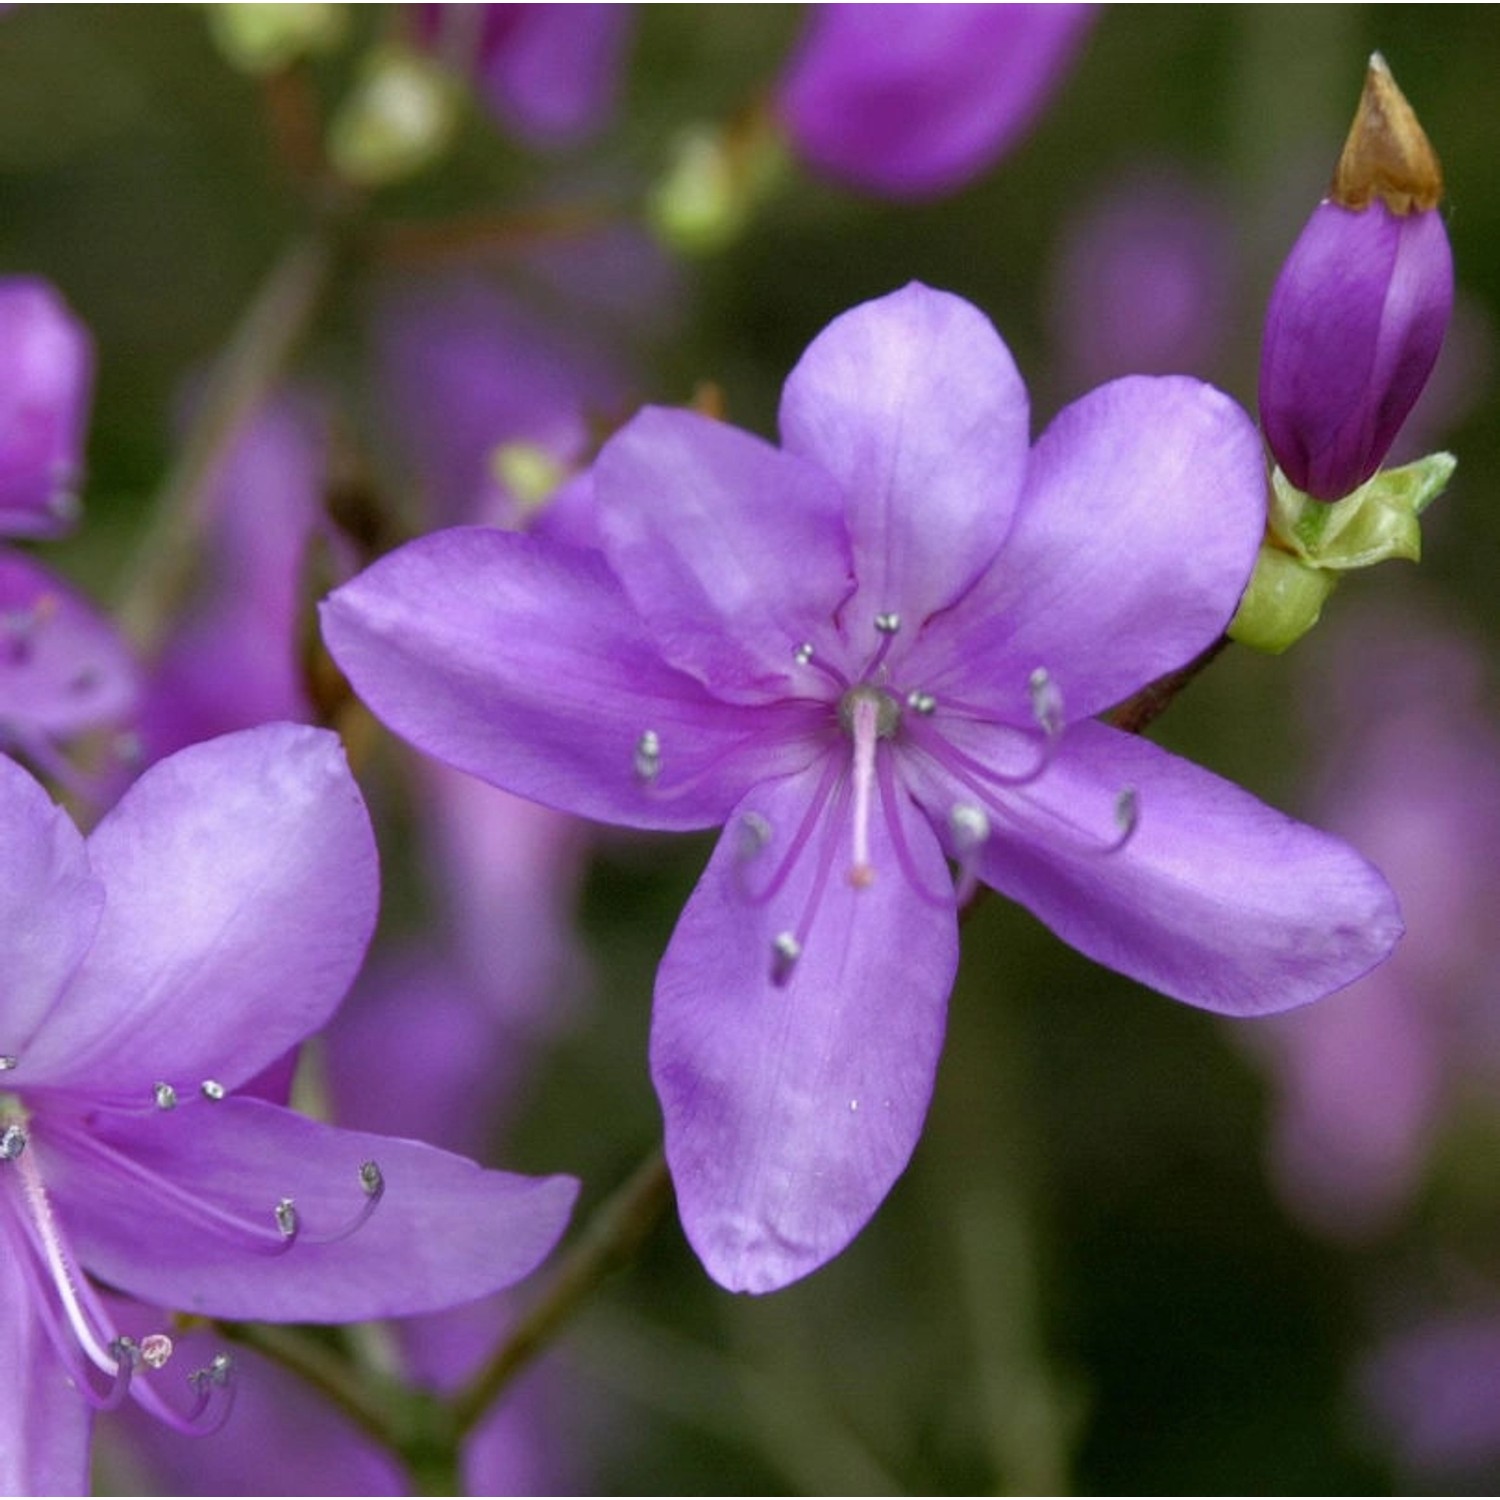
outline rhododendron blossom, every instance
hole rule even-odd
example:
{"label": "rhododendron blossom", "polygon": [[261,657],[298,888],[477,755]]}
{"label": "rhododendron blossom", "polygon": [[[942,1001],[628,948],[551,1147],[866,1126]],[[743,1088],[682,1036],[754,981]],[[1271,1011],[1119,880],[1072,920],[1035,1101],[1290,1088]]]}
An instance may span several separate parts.
{"label": "rhododendron blossom", "polygon": [[1007,348],[984,316],[962,299],[915,284],[839,317],[810,346],[783,390],[780,447],[688,411],[646,409],[607,444],[595,468],[599,550],[475,527],[412,542],[334,594],[324,608],[325,635],[340,664],[377,714],[424,750],[508,789],[577,814],[638,828],[727,828],[662,958],[650,1050],[683,1227],[711,1274],[728,1287],[764,1292],[807,1274],[842,1249],[872,1214],[910,1157],[930,1100],[958,956],[956,908],[980,881],[1019,901],[1082,952],[1171,996],[1220,1012],[1248,1016],[1308,1002],[1354,979],[1389,953],[1401,925],[1386,883],[1343,843],[1270,810],[1240,790],[1094,717],[1218,640],[1249,576],[1264,527],[1265,474],[1255,427],[1228,397],[1190,378],[1126,379],[1098,389],[1061,413],[1031,448],[1027,394]]}

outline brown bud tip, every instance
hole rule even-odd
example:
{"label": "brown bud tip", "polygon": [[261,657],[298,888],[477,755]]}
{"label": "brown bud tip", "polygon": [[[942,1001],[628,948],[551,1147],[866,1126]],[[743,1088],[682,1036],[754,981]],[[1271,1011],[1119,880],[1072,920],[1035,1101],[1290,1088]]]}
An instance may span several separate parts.
{"label": "brown bud tip", "polygon": [[1442,171],[1433,148],[1382,56],[1376,52],[1371,58],[1357,112],[1334,174],[1330,196],[1337,205],[1360,211],[1378,196],[1394,214],[1404,215],[1437,207],[1443,192]]}

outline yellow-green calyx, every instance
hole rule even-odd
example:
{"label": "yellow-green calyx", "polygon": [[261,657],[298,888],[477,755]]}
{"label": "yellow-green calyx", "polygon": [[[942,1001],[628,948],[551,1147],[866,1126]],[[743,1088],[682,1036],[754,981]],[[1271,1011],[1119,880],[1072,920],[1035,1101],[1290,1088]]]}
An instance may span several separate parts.
{"label": "yellow-green calyx", "polygon": [[1323,606],[1342,574],[1395,558],[1418,561],[1421,553],[1420,514],[1446,487],[1457,463],[1452,454],[1436,453],[1398,469],[1381,471],[1345,498],[1329,503],[1298,492],[1278,469],[1274,470],[1267,533],[1252,577],[1228,632],[1235,641],[1269,653],[1281,653],[1316,624]]}

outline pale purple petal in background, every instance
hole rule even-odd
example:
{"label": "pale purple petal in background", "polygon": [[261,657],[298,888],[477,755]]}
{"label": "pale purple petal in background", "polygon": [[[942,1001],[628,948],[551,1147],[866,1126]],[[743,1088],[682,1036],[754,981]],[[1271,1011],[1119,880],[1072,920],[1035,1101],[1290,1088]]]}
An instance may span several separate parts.
{"label": "pale purple petal in background", "polygon": [[1225,203],[1210,189],[1176,167],[1160,166],[1129,170],[1071,216],[1049,278],[1047,310],[1063,389],[1075,393],[1129,374],[1191,374],[1205,377],[1219,372],[1231,337],[1238,268],[1234,228]]}
{"label": "pale purple petal in background", "polygon": [[0,278],[0,536],[56,536],[76,520],[85,436],[92,391],[94,355],[90,336],[50,284],[33,277]]}
{"label": "pale purple petal in background", "polygon": [[991,167],[1023,136],[1059,87],[1095,14],[1090,5],[829,4],[813,6],[804,34],[778,88],[777,109],[796,152],[821,174],[890,197],[927,197],[959,189]]}

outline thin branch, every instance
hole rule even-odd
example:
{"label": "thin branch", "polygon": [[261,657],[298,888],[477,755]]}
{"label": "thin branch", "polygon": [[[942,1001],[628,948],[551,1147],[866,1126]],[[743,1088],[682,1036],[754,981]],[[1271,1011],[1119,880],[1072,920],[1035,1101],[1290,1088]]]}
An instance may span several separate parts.
{"label": "thin branch", "polygon": [[186,438],[157,497],[117,609],[121,626],[146,656],[153,654],[191,582],[212,487],[233,444],[285,371],[295,347],[307,331],[331,279],[338,248],[334,228],[329,224],[292,243],[266,278],[212,369]]}
{"label": "thin branch", "polygon": [[671,1183],[662,1149],[659,1145],[635,1170],[627,1181],[598,1209],[560,1265],[548,1289],[520,1321],[486,1367],[452,1405],[458,1433],[467,1433],[481,1420],[499,1395],[549,1344],[567,1320],[609,1274],[630,1261],[656,1225],[671,1200]]}

